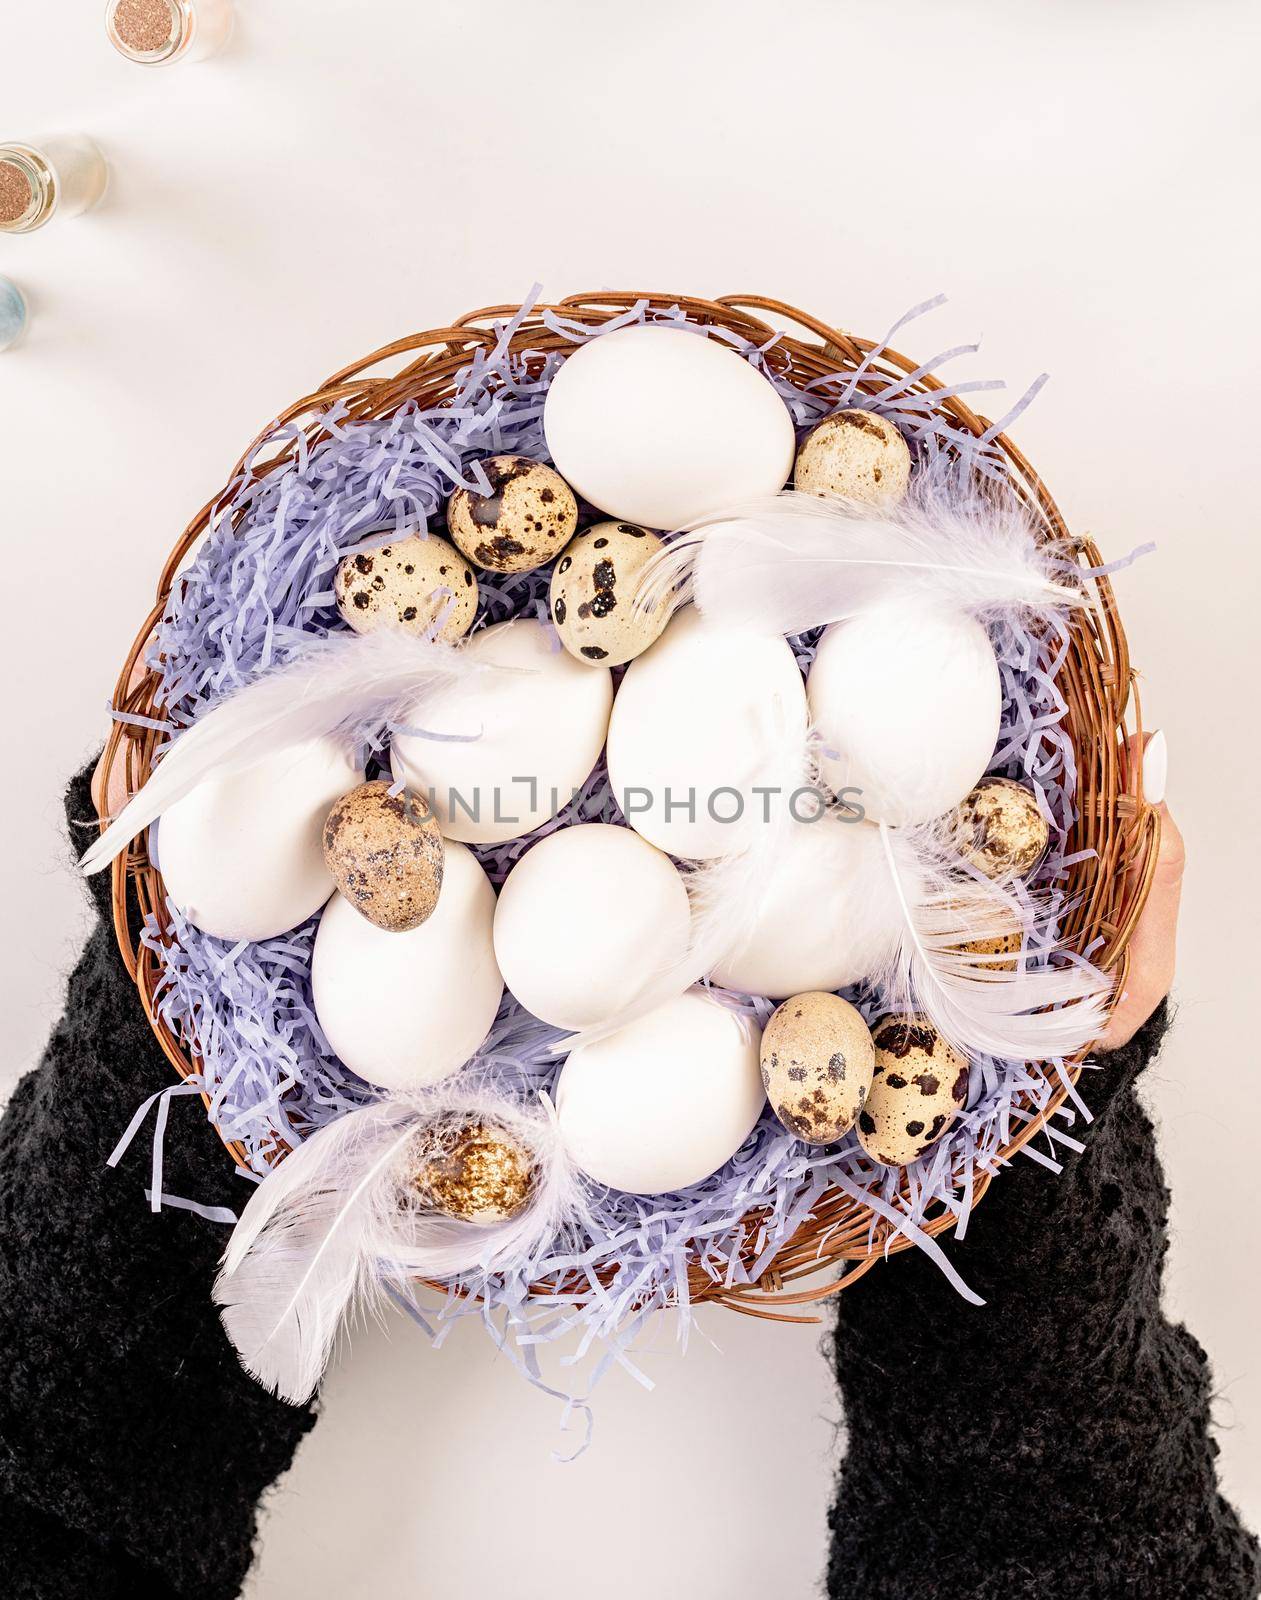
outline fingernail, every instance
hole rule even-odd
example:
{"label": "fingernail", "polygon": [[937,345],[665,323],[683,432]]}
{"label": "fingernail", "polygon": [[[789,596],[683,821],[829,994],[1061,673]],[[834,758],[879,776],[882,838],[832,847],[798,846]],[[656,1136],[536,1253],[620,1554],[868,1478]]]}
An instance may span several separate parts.
{"label": "fingernail", "polygon": [[1168,764],[1167,740],[1163,730],[1158,729],[1151,736],[1146,745],[1142,761],[1142,790],[1144,799],[1151,805],[1158,805],[1165,799]]}

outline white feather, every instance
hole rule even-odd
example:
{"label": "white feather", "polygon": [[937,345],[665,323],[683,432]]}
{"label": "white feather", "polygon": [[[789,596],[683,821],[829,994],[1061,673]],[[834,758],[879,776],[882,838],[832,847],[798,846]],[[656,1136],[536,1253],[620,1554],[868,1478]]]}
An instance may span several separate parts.
{"label": "white feather", "polygon": [[[759,818],[742,849],[723,857],[693,865],[686,878],[692,917],[691,951],[698,975],[709,975],[715,967],[744,948],[757,930],[768,885],[774,880],[789,849],[791,837],[800,829],[850,826],[827,815],[807,821],[804,808],[823,804],[823,793],[816,767],[813,738],[780,749],[770,777],[776,791],[770,805],[769,820]],[[789,803],[791,797],[800,794],[804,796],[800,820]]]}
{"label": "white feather", "polygon": [[490,669],[450,645],[424,640],[391,628],[360,636],[346,631],[312,639],[290,661],[267,672],[210,709],[174,741],[143,786],[80,861],[85,875],[102,870],[143,830],[210,774],[248,767],[267,754],[323,736],[340,734],[348,739],[366,728],[411,714],[470,675]]}
{"label": "white feather", "polygon": [[[1003,970],[1005,956],[961,950],[961,944],[1006,935],[1014,925],[1042,925],[1048,913],[1012,893],[1013,886],[978,878],[963,864],[945,818],[931,824],[897,829],[879,824],[881,854],[862,858],[845,884],[845,912],[837,927],[859,947],[890,952],[865,974],[865,983],[878,992],[885,1012],[922,1012],[969,1060],[981,1055],[1023,1061],[1072,1056],[1096,1039],[1106,1024],[1111,981],[1095,969],[1070,963],[1056,968]],[[685,874],[693,918],[687,954],[672,967],[654,974],[634,1002],[619,1013],[555,1044],[558,1053],[609,1034],[694,985],[742,948],[756,928],[767,885],[779,870],[794,829],[855,826],[837,819],[799,822],[786,806],[772,810],[771,820],[739,834],[741,846],[724,857],[692,865]],[[767,763],[785,795],[813,782],[811,747],[787,740]],[[827,895],[826,881],[816,891]]]}
{"label": "white feather", "polygon": [[393,1188],[392,1165],[416,1132],[414,1120],[404,1109],[388,1102],[336,1118],[277,1164],[253,1194],[231,1238],[214,1291],[227,1332],[246,1370],[268,1389],[294,1404],[310,1398],[324,1370],[345,1312],[353,1304],[373,1300],[376,1290],[369,1242],[374,1234],[375,1188]]}
{"label": "white feather", "polygon": [[868,607],[893,598],[924,599],[989,620],[1019,611],[1060,609],[1086,604],[1088,592],[1070,580],[1063,552],[1040,540],[1030,517],[1019,504],[979,493],[964,495],[924,491],[888,511],[836,498],[788,492],[712,514],[677,538],[645,568],[636,590],[636,607],[691,600],[711,620],[790,636],[852,616]]}
{"label": "white feather", "polygon": [[[549,1102],[531,1108],[446,1084],[419,1095],[392,1097],[329,1122],[278,1164],[256,1190],[231,1237],[214,1291],[226,1330],[246,1370],[280,1397],[298,1404],[312,1395],[326,1366],[339,1330],[353,1317],[382,1314],[389,1290],[406,1292],[412,1279],[444,1279],[505,1264],[533,1268],[562,1227],[585,1222],[585,1199],[580,1177],[562,1148]],[[482,1226],[447,1218],[426,1209],[412,1182],[425,1159],[441,1151],[453,1125],[472,1117],[498,1127],[530,1151],[537,1175],[529,1204],[520,1215],[500,1224]]]}
{"label": "white feather", "polygon": [[1010,931],[1012,919],[1028,926],[1029,915],[1002,884],[968,878],[931,826],[921,829],[893,829],[882,823],[880,831],[901,933],[891,959],[869,977],[889,1012],[924,1014],[948,1042],[972,1059],[984,1054],[1018,1062],[1072,1056],[1096,1040],[1106,1023],[1111,982],[1103,973],[1074,964],[1027,971],[1023,957],[1014,972],[997,966],[1004,957],[960,950],[961,942],[988,939]]}
{"label": "white feather", "polygon": [[[717,981],[738,980],[750,942],[760,951],[776,928],[808,967],[818,968],[821,941],[827,940],[830,963],[852,975],[842,981],[855,981],[897,941],[901,922],[890,894],[887,870],[876,827],[832,805],[812,821],[793,821],[774,843],[774,854],[750,862],[742,882],[743,863],[718,862],[709,871],[703,866],[689,884],[695,918],[714,927],[719,953],[709,970],[718,969]],[[786,984],[796,963],[788,961],[781,974]],[[798,971],[797,989],[815,986]],[[799,925],[789,929],[786,917],[793,916]]]}

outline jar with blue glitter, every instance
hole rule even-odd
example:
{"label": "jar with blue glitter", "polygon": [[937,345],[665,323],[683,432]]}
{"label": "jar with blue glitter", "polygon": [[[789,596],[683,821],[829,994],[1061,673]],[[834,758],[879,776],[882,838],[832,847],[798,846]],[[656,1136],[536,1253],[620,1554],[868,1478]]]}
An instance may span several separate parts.
{"label": "jar with blue glitter", "polygon": [[9,279],[0,276],[0,351],[6,350],[18,342],[27,328],[28,310],[26,300],[20,289]]}

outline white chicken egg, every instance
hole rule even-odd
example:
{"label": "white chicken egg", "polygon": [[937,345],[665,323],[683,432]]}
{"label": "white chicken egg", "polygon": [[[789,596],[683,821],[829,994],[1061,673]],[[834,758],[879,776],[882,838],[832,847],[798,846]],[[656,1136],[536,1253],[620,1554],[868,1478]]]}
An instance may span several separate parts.
{"label": "white chicken egg", "polygon": [[657,847],[683,859],[710,859],[741,847],[741,829],[757,825],[769,807],[788,799],[757,794],[779,752],[805,737],[807,717],[803,680],[792,651],[783,638],[710,624],[690,606],[675,616],[660,639],[631,663],[618,690],[609,727],[608,765],[614,795],[631,825]]}
{"label": "white chicken egg", "polygon": [[312,955],[312,993],[316,1015],[330,1047],[347,1067],[369,1082],[390,1090],[410,1090],[436,1083],[461,1067],[478,1048],[493,1024],[504,989],[493,948],[494,891],[482,867],[466,847],[451,842],[446,849],[442,886],[435,910],[425,922],[406,932],[391,931],[373,925],[339,892],[332,897],[321,918]]}
{"label": "white chicken egg", "polygon": [[777,850],[774,869],[764,882],[754,925],[711,973],[714,981],[725,988],[775,998],[843,988],[871,974],[892,952],[900,928],[879,833],[870,824],[822,819],[788,829]]}
{"label": "white chicken egg", "polygon": [[821,640],[806,683],[811,717],[828,752],[820,764],[825,781],[845,799],[858,799],[870,819],[900,825],[932,820],[961,802],[986,770],[998,739],[1002,701],[999,668],[985,629],[971,617],[925,607],[888,604],[830,627]]}
{"label": "white chicken egg", "polygon": [[605,740],[613,694],[610,671],[574,660],[538,620],[520,618],[477,632],[463,648],[470,658],[509,670],[472,674],[464,683],[404,717],[404,722],[424,732],[397,732],[392,743],[395,774],[430,804],[445,837],[469,843],[498,843],[533,831],[568,803],[593,770]]}
{"label": "white chicken egg", "polygon": [[795,429],[788,409],[769,381],[737,353],[700,333],[658,325],[634,325],[598,336],[572,352],[553,379],[545,402],[544,431],[556,467],[577,492],[612,518],[669,532],[725,505],[778,491],[789,477],[795,457]]}
{"label": "white chicken egg", "polygon": [[341,741],[326,737],[275,751],[247,767],[207,778],[163,814],[158,826],[157,855],[167,895],[194,926],[213,936],[233,941],[266,939],[291,930],[316,913],[333,891],[334,883],[325,861],[322,840],[323,823],[333,803],[359,782],[362,774]]}
{"label": "white chicken egg", "polygon": [[711,1175],[737,1151],[755,1127],[766,1100],[759,1064],[760,1030],[752,1019],[736,1013],[694,989],[606,1036],[576,1046],[563,1067],[557,1085],[557,1109],[562,1140],[577,1166],[598,1182],[630,1193],[652,1195],[682,1189]]}
{"label": "white chicken egg", "polygon": [[691,924],[688,897],[680,874],[667,857],[630,829],[603,824],[584,824],[561,829],[535,844],[514,867],[500,891],[494,927],[496,957],[508,988],[527,1009],[542,1020],[567,1029],[581,1029],[605,1020],[629,1006],[649,981],[684,957]]}

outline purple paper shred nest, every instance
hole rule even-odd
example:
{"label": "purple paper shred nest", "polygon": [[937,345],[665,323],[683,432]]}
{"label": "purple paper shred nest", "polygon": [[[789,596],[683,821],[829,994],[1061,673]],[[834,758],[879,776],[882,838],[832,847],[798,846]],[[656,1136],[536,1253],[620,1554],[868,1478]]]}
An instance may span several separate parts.
{"label": "purple paper shred nest", "polygon": [[[343,556],[437,522],[455,486],[486,487],[477,458],[507,452],[546,459],[542,401],[561,357],[512,355],[507,347],[531,301],[461,371],[451,405],[425,412],[411,402],[384,420],[351,422],[336,409],[321,419],[328,436],[312,447],[296,426],[276,427],[252,459],[274,455],[277,442],[295,445],[293,463],[258,478],[246,467],[221,504],[157,631],[163,695],[180,726],[291,652],[302,639],[343,627],[333,601],[333,574]],[[823,1196],[837,1187],[872,1206],[872,1234],[886,1220],[950,1268],[920,1224],[945,1206],[965,1231],[977,1176],[997,1169],[1000,1149],[1069,1082],[1062,1062],[1043,1067],[983,1059],[972,1064],[967,1111],[947,1136],[903,1174],[872,1163],[851,1135],[824,1154],[789,1135],[768,1111],[736,1156],[707,1180],[677,1194],[649,1199],[594,1189],[592,1235],[560,1238],[531,1275],[579,1286],[571,1293],[531,1302],[524,1274],[469,1275],[442,1304],[445,1316],[478,1312],[501,1344],[537,1379],[537,1345],[580,1329],[578,1360],[599,1343],[605,1350],[596,1375],[614,1361],[630,1367],[627,1351],[647,1311],[677,1306],[685,1336],[690,1313],[688,1262],[727,1288],[753,1284]],[[315,921],[274,940],[230,945],[192,927],[168,904],[172,938],[151,924],[143,936],[161,962],[157,1009],[197,1056],[212,1119],[261,1175],[273,1155],[374,1094],[334,1058],[314,1016],[308,979]],[[1007,470],[995,437],[1032,399],[1043,380],[979,440],[939,410],[944,397],[1003,385],[965,382],[925,395],[914,384],[973,345],[946,351],[907,377],[880,374],[876,349],[859,371],[795,387],[782,375],[774,344],[752,347],[723,329],[709,329],[769,377],[802,431],[836,408],[856,403],[890,417],[908,439],[919,474],[1002,480]],[[995,639],[1004,691],[1003,734],[991,771],[1031,781],[1053,829],[1052,850],[1038,886],[1055,897],[1068,872],[1063,843],[1074,818],[1075,760],[1054,678],[1068,641],[1012,629]],[[552,1085],[559,1066],[550,1049],[559,1034],[506,997],[491,1035],[466,1071],[522,1097]],[[525,613],[546,620],[548,574],[481,574],[479,626]],[[594,328],[545,312],[547,327],[577,343],[633,321],[687,323],[679,308],[652,311],[642,303]],[[603,762],[573,804],[541,832],[584,818],[614,820]],[[477,851],[496,885],[537,835]],[[1046,964],[1054,938],[1031,935],[1030,965]],[[879,1003],[860,989],[846,992],[871,1021]],[[766,1021],[772,1003],[726,996]],[[814,637],[793,641],[803,667],[813,656]],[[1084,1107],[1074,1094],[1060,1115],[1067,1126]],[[754,1209],[762,1219],[751,1241],[743,1219]],[[1048,1143],[1075,1141],[1048,1123]],[[916,306],[889,333],[935,305]],[[1028,1151],[1054,1167],[1052,1154]]]}

